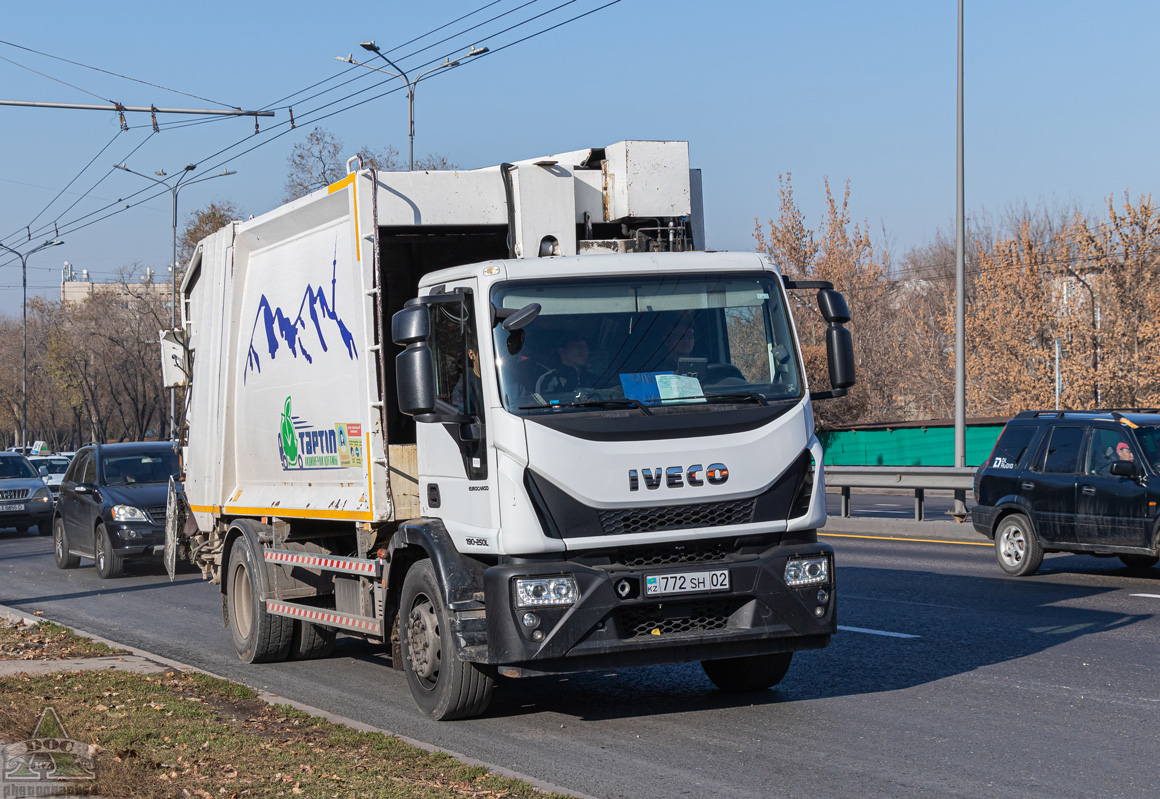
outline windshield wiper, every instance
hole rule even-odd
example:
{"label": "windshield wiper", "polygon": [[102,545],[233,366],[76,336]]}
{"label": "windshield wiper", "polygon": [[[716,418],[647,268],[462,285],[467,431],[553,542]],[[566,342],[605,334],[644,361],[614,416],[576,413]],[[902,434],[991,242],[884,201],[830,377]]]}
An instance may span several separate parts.
{"label": "windshield wiper", "polygon": [[690,400],[703,400],[707,401],[720,400],[730,401],[741,400],[748,400],[756,402],[763,407],[767,407],[768,403],[765,396],[759,392],[741,392],[739,393],[732,393],[705,395],[690,397],[682,397],[673,399]]}
{"label": "windshield wiper", "polygon": [[639,408],[646,415],[654,415],[650,409],[640,400],[625,398],[610,398],[565,402],[553,402],[542,405],[519,406],[518,410],[545,409],[568,407],[594,407],[598,408],[619,407],[632,407]]}

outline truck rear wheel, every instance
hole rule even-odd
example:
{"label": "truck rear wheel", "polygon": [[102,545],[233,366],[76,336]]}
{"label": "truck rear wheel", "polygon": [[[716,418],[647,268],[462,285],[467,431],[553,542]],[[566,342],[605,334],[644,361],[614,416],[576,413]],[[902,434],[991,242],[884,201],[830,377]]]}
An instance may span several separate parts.
{"label": "truck rear wheel", "polygon": [[257,570],[263,567],[247,538],[243,535],[236,540],[232,548],[229,561],[227,589],[227,605],[232,636],[239,658],[246,663],[276,662],[287,659],[292,643],[294,620],[268,613],[261,596],[261,576]]}
{"label": "truck rear wheel", "polygon": [[784,677],[790,665],[793,652],[781,653],[702,661],[701,665],[709,679],[721,690],[732,692],[743,692],[767,689],[777,685]]}
{"label": "truck rear wheel", "polygon": [[437,720],[448,720],[474,717],[482,714],[489,704],[494,683],[492,677],[478,665],[460,660],[456,657],[447,615],[434,570],[429,560],[420,560],[411,567],[403,582],[399,612],[400,638],[403,666],[412,695],[422,713]]}
{"label": "truck rear wheel", "polygon": [[290,648],[290,658],[296,660],[314,659],[328,657],[334,648],[337,631],[333,628],[324,627],[310,622],[296,620],[293,625],[292,642]]}

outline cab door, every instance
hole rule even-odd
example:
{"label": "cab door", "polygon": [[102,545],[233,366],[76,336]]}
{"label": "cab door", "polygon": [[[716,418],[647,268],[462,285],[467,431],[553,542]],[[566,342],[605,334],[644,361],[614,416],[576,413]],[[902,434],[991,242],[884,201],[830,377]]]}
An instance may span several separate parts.
{"label": "cab door", "polygon": [[1077,479],[1087,431],[1084,426],[1060,426],[1053,427],[1040,450],[1032,469],[1025,474],[1019,487],[1031,510],[1036,532],[1045,544],[1075,543],[1078,537],[1076,518]]}
{"label": "cab door", "polygon": [[[488,319],[490,314],[478,315],[474,306],[473,280],[444,286],[449,300],[429,302],[430,324],[429,342],[435,369],[435,400],[438,413],[457,421],[425,422],[418,416],[416,434],[420,479],[420,502],[423,515],[441,519],[461,551],[494,550],[497,544],[498,514],[494,475],[495,469],[490,457],[487,397],[495,386],[495,368],[490,354],[490,330],[476,323],[478,318]],[[481,353],[481,342],[489,351]]]}
{"label": "cab door", "polygon": [[1130,458],[1136,464],[1144,464],[1142,456],[1125,432],[1118,429],[1097,427],[1092,430],[1084,469],[1078,481],[1077,506],[1078,543],[1114,547],[1143,547],[1149,545],[1150,522],[1146,488],[1134,478],[1111,475],[1111,464]]}

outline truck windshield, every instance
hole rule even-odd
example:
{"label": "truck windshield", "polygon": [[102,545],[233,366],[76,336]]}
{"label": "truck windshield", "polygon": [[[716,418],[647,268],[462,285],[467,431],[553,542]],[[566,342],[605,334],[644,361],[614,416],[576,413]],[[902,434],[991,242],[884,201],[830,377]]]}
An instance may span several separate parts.
{"label": "truck windshield", "polygon": [[801,398],[803,383],[784,301],[776,275],[761,273],[720,275],[689,274],[623,278],[564,279],[498,284],[490,297],[495,307],[515,310],[536,302],[543,310],[524,329],[508,333],[497,323],[494,333],[503,406],[509,411],[523,415],[627,407],[644,410],[674,406],[695,410],[722,403],[765,403]]}

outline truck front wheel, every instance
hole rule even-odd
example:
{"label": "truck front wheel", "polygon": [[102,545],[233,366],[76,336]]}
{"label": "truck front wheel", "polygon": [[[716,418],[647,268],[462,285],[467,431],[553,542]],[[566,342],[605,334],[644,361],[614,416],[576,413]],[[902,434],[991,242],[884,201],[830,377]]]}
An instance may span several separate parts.
{"label": "truck front wheel", "polygon": [[269,614],[261,597],[261,577],[257,570],[263,566],[247,537],[241,536],[234,542],[229,559],[227,590],[227,603],[232,636],[239,658],[246,663],[276,662],[286,659],[291,647],[294,625],[293,619]]}
{"label": "truck front wheel", "polygon": [[777,685],[784,677],[790,665],[793,652],[781,653],[702,661],[702,667],[709,678],[719,689],[731,692],[741,692],[763,690]]}
{"label": "truck front wheel", "polygon": [[403,666],[412,695],[422,713],[437,720],[448,720],[474,717],[482,714],[489,704],[494,683],[492,677],[478,665],[460,660],[456,657],[446,612],[434,570],[429,560],[420,560],[411,567],[404,580],[401,593],[399,623]]}

